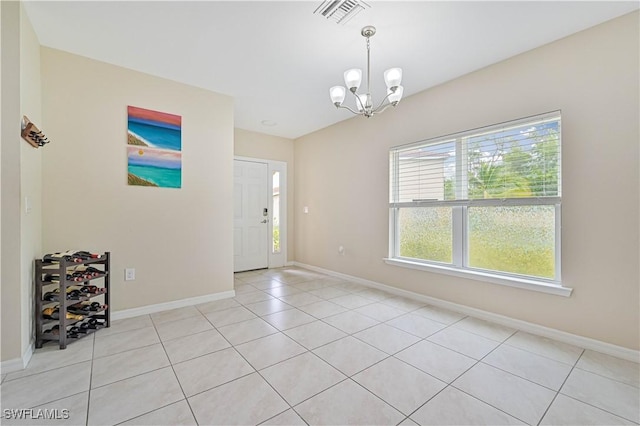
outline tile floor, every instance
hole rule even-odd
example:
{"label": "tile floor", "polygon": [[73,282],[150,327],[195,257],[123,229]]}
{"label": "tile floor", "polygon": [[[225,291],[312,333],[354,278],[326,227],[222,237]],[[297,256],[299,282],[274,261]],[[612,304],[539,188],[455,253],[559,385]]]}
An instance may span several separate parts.
{"label": "tile floor", "polygon": [[[113,322],[113,326],[72,344],[63,352],[51,345],[35,352],[27,369],[1,376],[2,424],[174,425],[257,424],[282,425],[326,424],[337,425],[371,425],[526,424],[537,425],[636,424],[640,421],[638,364],[540,337],[299,268],[282,269],[235,274],[236,298],[228,299]],[[21,422],[7,417],[7,409],[34,409],[32,416],[45,408],[60,415],[68,409],[69,419],[50,422],[33,419]]]}

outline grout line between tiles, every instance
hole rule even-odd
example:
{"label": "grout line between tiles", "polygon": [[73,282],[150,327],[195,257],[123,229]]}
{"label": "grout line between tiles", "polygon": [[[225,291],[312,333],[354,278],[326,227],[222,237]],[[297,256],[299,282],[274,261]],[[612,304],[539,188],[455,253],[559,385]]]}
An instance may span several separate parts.
{"label": "grout line between tiles", "polygon": [[[261,377],[264,382],[268,384],[268,386],[272,388],[276,394],[286,403],[289,408],[286,410],[284,410],[276,415],[276,416],[281,414],[289,409],[293,409],[293,407],[289,403],[272,385],[249,361],[249,360],[245,358],[243,354],[235,348],[235,347],[225,336],[220,333],[225,340],[227,341],[240,357],[245,360],[245,361],[254,371],[257,374]],[[284,337],[290,338],[290,337],[280,331],[279,333],[283,334]],[[233,381],[237,380],[241,377],[237,377]],[[302,354],[299,354],[295,356],[302,355]],[[247,375],[242,376],[242,377],[246,377]],[[301,344],[300,346],[304,348]],[[303,355],[305,353],[307,352],[303,352]],[[268,336],[264,336],[262,337],[266,337]],[[275,365],[278,363],[274,364]],[[264,367],[267,368],[269,367]],[[249,373],[252,374],[254,373]],[[229,383],[231,382],[226,382]]]}
{"label": "grout line between tiles", "polygon": [[[575,369],[591,374],[596,375],[602,378],[617,382],[617,383],[632,387],[640,390],[640,385],[638,386],[633,385],[616,379],[612,377],[606,376],[590,370],[587,370],[578,366],[576,362]],[[581,355],[580,359],[583,356]]]}
{"label": "grout line between tiles", "polygon": [[[636,425],[640,424],[628,418],[622,416],[622,415],[614,413],[606,409],[596,406],[584,401],[582,401],[576,398],[569,395],[565,394],[559,392],[559,395],[561,395],[565,397],[586,405],[587,405],[595,409],[609,414],[615,417],[617,417],[626,421],[628,421],[633,424]],[[555,397],[554,400],[555,402]]]}
{"label": "grout line between tiles", "polygon": [[[159,339],[168,362],[171,368],[175,378],[178,384],[191,413],[197,424],[197,419],[185,392],[181,382],[180,381],[175,370],[174,365],[171,360],[168,354],[164,343],[160,337],[156,326],[154,322],[154,328]],[[207,318],[203,316],[205,319]],[[156,410],[151,410],[154,411]],[[139,417],[141,416],[136,416]]]}
{"label": "grout line between tiles", "polygon": [[122,379],[121,379],[98,386],[96,388],[92,388],[95,390],[100,389],[107,386],[137,377],[154,372],[170,367],[167,364],[166,366],[155,368],[151,370],[145,371],[141,373],[135,374]]}
{"label": "grout line between tiles", "polygon": [[127,419],[113,425],[113,426],[117,426],[136,419],[154,412],[165,408],[178,403],[182,401],[181,400],[179,401],[173,402],[149,411],[136,416],[132,418]]}
{"label": "grout line between tiles", "polygon": [[[42,403],[35,405],[27,407],[30,409],[34,409],[42,405],[51,404],[60,401],[64,399],[73,397],[89,391],[81,391],[53,400]],[[0,419],[4,419],[4,413],[0,413]],[[0,424],[2,424],[1,420]],[[87,362],[89,361],[84,361]]]}
{"label": "grout line between tiles", "polygon": [[[137,326],[131,329],[111,331],[109,334],[103,335],[98,335],[97,332],[95,337],[102,339],[110,337],[119,334],[127,332],[139,330],[150,326],[152,325],[147,324],[139,326]],[[109,328],[113,327],[113,322],[117,322],[126,321],[130,319],[139,318],[145,316],[149,317],[150,322],[154,325],[149,315],[150,314],[144,314],[138,316],[129,318],[125,318],[113,321]]]}
{"label": "grout line between tiles", "polygon": [[161,342],[160,338],[159,341],[148,344],[127,349],[105,355],[96,356],[94,355],[93,359],[102,359],[121,354],[135,350],[139,349],[146,348],[153,346]]}
{"label": "grout line between tiles", "polygon": [[[501,343],[500,344],[504,343],[511,337],[520,330],[514,329],[514,330],[510,335],[505,338],[501,340],[493,339],[495,338],[488,337],[477,332],[463,328],[458,326],[457,329],[473,334],[477,336],[497,342]],[[465,318],[472,318],[474,317],[468,316]],[[458,322],[458,323],[462,321],[462,320]]]}
{"label": "grout line between tiles", "polygon": [[[347,379],[350,380],[358,386],[360,387],[370,394],[395,410],[403,416],[407,416],[405,414],[392,404],[376,394],[358,382],[352,377],[356,374],[354,374]],[[388,357],[384,359],[388,359],[390,357]],[[381,362],[385,360],[380,361]],[[363,371],[365,370],[360,370]]]}
{"label": "grout line between tiles", "polygon": [[573,365],[571,369],[563,381],[563,382],[556,392],[554,396],[546,408],[544,412],[540,418],[537,423],[537,425],[541,425],[540,424],[546,415],[548,411],[553,404],[557,397],[560,393],[561,390],[564,386],[569,377],[575,368],[579,360],[583,355],[585,351],[584,349],[583,349],[580,355]]}
{"label": "grout line between tiles", "polygon": [[[573,363],[562,361],[551,357],[544,354],[539,353],[523,347],[514,345],[513,343],[509,343],[509,340],[515,336],[515,335],[520,332],[529,334],[526,331],[518,330],[513,334],[506,340],[502,343],[511,347],[524,351],[546,358],[554,361],[562,363],[566,365],[574,365],[581,356],[585,349],[573,345],[569,345],[581,350],[580,354]],[[543,339],[552,340],[541,336],[537,336],[533,335],[535,337],[539,337]]]}
{"label": "grout line between tiles", "polygon": [[[2,384],[6,384],[29,377],[36,375],[53,371],[62,368],[64,368],[90,361],[93,359],[91,358],[89,359],[81,360],[67,364],[63,365],[55,366],[44,370],[38,371],[18,377],[7,380],[6,377],[2,382]],[[26,371],[26,369],[18,371]],[[8,375],[12,373],[8,373]]]}
{"label": "grout line between tiles", "polygon": [[89,387],[87,395],[87,407],[85,419],[85,425],[89,425],[89,418],[91,407],[91,396],[93,369],[95,350],[96,341],[94,336],[92,348],[91,358],[91,362],[89,378]]}
{"label": "grout line between tiles", "polygon": [[[604,408],[596,406],[590,403],[560,392],[575,369],[583,371],[591,372],[579,368],[577,365],[579,361],[587,350],[583,349],[583,350],[578,358],[575,362],[571,370],[563,382],[558,391],[552,402],[552,404],[560,393],[564,396],[580,402],[587,405],[610,414],[617,417],[627,420],[635,424],[638,424],[634,421],[619,414],[614,413]],[[603,376],[599,375],[601,377],[611,380],[615,380],[608,377]],[[551,403],[545,412],[545,416],[551,405]],[[617,383],[626,384],[621,382]],[[591,374],[596,374],[595,372]]]}
{"label": "grout line between tiles", "polygon": [[[510,413],[507,412],[502,409],[491,404],[465,391],[454,386],[454,382],[480,363],[488,356],[493,352],[499,348],[503,344],[499,344],[484,356],[478,360],[472,365],[457,376],[446,385],[439,393],[445,390],[446,388],[451,387],[459,391],[464,393],[469,396],[497,410],[526,424],[527,422]],[[419,407],[413,412],[410,414],[412,415],[423,406],[429,401],[427,401]],[[456,324],[454,323],[445,328],[445,329]],[[436,344],[435,342],[428,342]],[[461,321],[465,318],[458,320]],[[453,349],[447,348],[445,348],[451,350]],[[474,358],[468,357],[472,359]],[[432,397],[430,400],[434,398]]]}
{"label": "grout line between tiles", "polygon": [[[240,353],[236,350],[245,360],[255,371],[280,397],[307,425],[308,423],[299,412],[295,410],[295,406],[298,406],[304,402],[318,395],[323,392],[324,392],[341,383],[350,378],[335,367],[320,357],[311,350],[309,350],[305,347],[307,351],[289,358],[289,359],[309,353],[328,365],[345,376],[346,377],[333,385],[316,393],[301,401],[294,406],[291,405],[273,386],[260,372],[254,368],[248,360]],[[268,367],[264,367],[266,368],[273,367],[287,360],[283,360]],[[287,337],[291,338],[281,331],[278,331]],[[285,410],[282,412],[277,414],[276,416],[282,414]],[[235,349],[234,345],[231,346]],[[237,380],[237,378],[233,380]],[[304,347],[303,345],[300,346]],[[265,337],[267,336],[262,336]],[[291,339],[294,340],[296,339]],[[265,420],[266,421],[269,419]]]}

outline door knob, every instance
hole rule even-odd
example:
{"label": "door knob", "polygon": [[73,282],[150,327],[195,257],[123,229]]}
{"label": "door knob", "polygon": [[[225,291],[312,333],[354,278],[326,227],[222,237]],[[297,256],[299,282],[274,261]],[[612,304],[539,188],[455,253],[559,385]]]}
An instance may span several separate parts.
{"label": "door knob", "polygon": [[269,220],[265,219],[264,220],[259,223],[267,223],[268,221]]}

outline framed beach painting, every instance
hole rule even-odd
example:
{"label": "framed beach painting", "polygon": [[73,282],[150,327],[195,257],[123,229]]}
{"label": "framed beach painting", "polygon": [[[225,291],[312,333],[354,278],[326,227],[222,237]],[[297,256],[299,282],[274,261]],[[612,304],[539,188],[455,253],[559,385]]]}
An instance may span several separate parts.
{"label": "framed beach painting", "polygon": [[181,188],[181,173],[182,169],[181,146],[181,116],[132,106],[128,106],[128,136],[127,147],[128,169],[128,185],[164,187],[169,188]]}

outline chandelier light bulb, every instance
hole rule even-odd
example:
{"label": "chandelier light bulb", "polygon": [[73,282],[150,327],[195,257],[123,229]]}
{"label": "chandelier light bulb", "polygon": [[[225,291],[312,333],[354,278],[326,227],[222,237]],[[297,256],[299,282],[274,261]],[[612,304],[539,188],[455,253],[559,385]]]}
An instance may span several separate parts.
{"label": "chandelier light bulb", "polygon": [[384,71],[384,79],[386,84],[389,89],[400,85],[402,78],[402,68],[392,68]]}
{"label": "chandelier light bulb", "polygon": [[368,98],[366,94],[361,94],[363,95],[355,95],[359,98],[356,101],[356,105],[359,111],[363,113],[364,109],[367,105],[367,100]]}
{"label": "chandelier light bulb", "polygon": [[396,86],[396,88],[395,92],[390,89],[389,88],[387,92],[389,96],[388,99],[390,103],[395,105],[396,104],[401,100],[403,93],[403,86],[398,85],[400,86]]}
{"label": "chandelier light bulb", "polygon": [[362,78],[362,70],[358,69],[350,69],[344,72],[344,80],[347,88],[353,92],[357,91],[360,86]]}
{"label": "chandelier light bulb", "polygon": [[333,104],[338,106],[342,104],[345,98],[346,92],[346,91],[345,87],[341,86],[333,86],[330,90],[330,94],[331,100]]}

